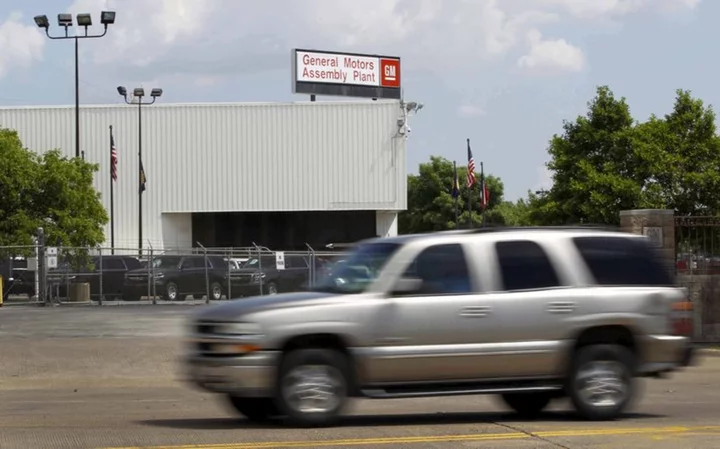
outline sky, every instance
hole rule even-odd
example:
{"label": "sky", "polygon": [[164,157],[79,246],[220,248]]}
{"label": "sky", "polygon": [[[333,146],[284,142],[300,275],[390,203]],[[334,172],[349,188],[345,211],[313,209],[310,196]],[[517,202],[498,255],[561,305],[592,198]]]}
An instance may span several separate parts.
{"label": "sky", "polygon": [[[50,40],[35,25],[32,17],[45,13],[51,21],[50,34],[58,34],[57,13],[93,13],[92,33],[100,33],[99,11],[116,10],[116,22],[103,38],[80,41],[80,100],[82,104],[118,104],[125,101],[115,93],[117,85],[163,88],[165,103],[208,102],[273,102],[306,101],[308,96],[292,95],[290,57],[292,48],[393,55],[401,57],[405,101],[423,102],[424,108],[411,118],[408,145],[408,171],[416,174],[418,166],[436,154],[466,164],[466,139],[470,139],[477,166],[482,160],[486,174],[498,175],[505,184],[505,199],[516,200],[531,191],[551,187],[551,177],[546,168],[548,140],[562,129],[563,122],[585,113],[598,85],[608,85],[617,96],[626,96],[635,119],[644,120],[651,114],[663,115],[671,110],[677,88],[687,89],[710,105],[720,103],[720,89],[716,88],[720,62],[715,53],[720,36],[720,0],[197,0],[1,0],[0,5],[0,106],[74,104],[73,41]],[[337,100],[321,96],[318,101]]]}

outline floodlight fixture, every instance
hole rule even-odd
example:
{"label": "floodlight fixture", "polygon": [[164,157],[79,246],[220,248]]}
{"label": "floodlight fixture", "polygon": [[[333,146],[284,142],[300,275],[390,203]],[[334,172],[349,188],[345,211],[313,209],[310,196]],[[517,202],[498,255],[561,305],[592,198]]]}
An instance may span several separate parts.
{"label": "floodlight fixture", "polygon": [[39,28],[48,29],[50,25],[49,22],[48,17],[45,15],[39,15],[34,17],[34,20],[36,24]]}
{"label": "floodlight fixture", "polygon": [[73,25],[73,22],[72,15],[67,13],[60,13],[62,14],[58,14],[58,25],[62,27],[69,27]]}
{"label": "floodlight fixture", "polygon": [[133,96],[136,97],[140,97],[140,98],[145,96],[144,88],[140,87],[141,88],[135,88],[133,91]]}
{"label": "floodlight fixture", "polygon": [[161,97],[163,93],[163,90],[159,88],[153,88],[151,92],[151,97],[156,98]]}
{"label": "floodlight fixture", "polygon": [[52,40],[73,40],[75,49],[75,122],[75,157],[81,157],[80,145],[79,78],[79,40],[87,38],[103,38],[107,33],[108,25],[114,23],[116,14],[114,11],[101,11],[101,22],[104,26],[103,32],[96,34],[88,34],[88,28],[92,26],[92,16],[88,13],[81,13],[77,14],[77,25],[84,28],[84,33],[69,33],[69,28],[73,27],[73,15],[69,13],[61,13],[57,15],[58,25],[65,30],[62,35],[51,35],[49,31],[50,23],[46,15],[39,15],[34,17],[34,21],[39,28],[44,29],[48,38]]}
{"label": "floodlight fixture", "polygon": [[92,19],[91,15],[86,13],[81,13],[83,14],[77,14],[76,18],[78,26],[88,27],[92,25]]}
{"label": "floodlight fixture", "polygon": [[127,89],[123,86],[118,86],[117,89],[118,94],[123,97],[127,97]]}
{"label": "floodlight fixture", "polygon": [[106,28],[108,24],[109,25],[114,24],[115,20],[116,12],[114,11],[102,11],[101,14],[101,24],[103,24]]}

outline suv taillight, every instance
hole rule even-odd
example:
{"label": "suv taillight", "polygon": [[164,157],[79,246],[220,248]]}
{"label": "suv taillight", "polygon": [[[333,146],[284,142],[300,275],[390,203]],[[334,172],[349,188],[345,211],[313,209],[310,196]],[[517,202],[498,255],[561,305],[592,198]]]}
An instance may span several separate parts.
{"label": "suv taillight", "polygon": [[691,337],[693,336],[693,313],[694,309],[692,301],[683,300],[672,303],[672,309],[670,317],[670,327],[673,335]]}

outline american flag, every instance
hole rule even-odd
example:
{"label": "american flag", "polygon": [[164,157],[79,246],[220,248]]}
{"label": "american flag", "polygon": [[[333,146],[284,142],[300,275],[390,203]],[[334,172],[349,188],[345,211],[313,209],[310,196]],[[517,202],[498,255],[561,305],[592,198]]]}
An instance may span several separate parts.
{"label": "american flag", "polygon": [[481,206],[484,210],[488,206],[490,199],[490,195],[489,190],[487,187],[485,178],[484,173],[483,163],[481,162],[481,196],[480,198],[481,202]]}
{"label": "american flag", "polygon": [[110,167],[111,177],[113,181],[117,181],[117,166],[118,160],[117,151],[115,146],[114,137],[111,129],[110,140],[111,151],[110,158]]}
{"label": "american flag", "polygon": [[467,188],[471,188],[475,185],[476,181],[475,172],[475,163],[470,145],[470,139],[467,139],[467,151],[468,155],[467,176]]}

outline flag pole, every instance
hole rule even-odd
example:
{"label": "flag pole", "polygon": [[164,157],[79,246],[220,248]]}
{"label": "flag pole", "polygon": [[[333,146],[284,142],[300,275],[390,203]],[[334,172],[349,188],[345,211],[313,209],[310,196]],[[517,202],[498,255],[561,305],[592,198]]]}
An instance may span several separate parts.
{"label": "flag pole", "polygon": [[458,229],[459,227],[459,209],[458,205],[459,201],[459,182],[457,170],[456,161],[453,161],[453,168],[454,166],[453,175],[454,211],[455,217],[455,228]]}
{"label": "flag pole", "polygon": [[113,127],[112,125],[109,126],[110,140],[110,222],[111,244],[111,254],[115,255],[115,245],[114,212],[114,190],[113,167],[113,159],[112,155],[113,149]]}
{"label": "flag pole", "polygon": [[481,213],[481,226],[485,228],[485,212],[486,206],[485,189],[485,185],[484,170],[483,163],[481,160],[480,164],[481,170],[480,180],[481,200],[482,201],[481,208],[482,208]]}
{"label": "flag pole", "polygon": [[[472,194],[473,190],[471,185],[468,188],[468,200],[467,204],[468,212],[468,227],[470,228],[474,228],[474,224],[472,218]],[[470,140],[471,139],[467,138],[467,148],[469,149],[470,147]],[[468,165],[468,172],[470,168]],[[469,150],[468,151],[468,156],[469,154]]]}

